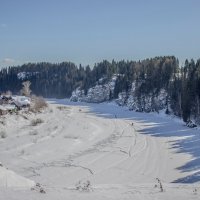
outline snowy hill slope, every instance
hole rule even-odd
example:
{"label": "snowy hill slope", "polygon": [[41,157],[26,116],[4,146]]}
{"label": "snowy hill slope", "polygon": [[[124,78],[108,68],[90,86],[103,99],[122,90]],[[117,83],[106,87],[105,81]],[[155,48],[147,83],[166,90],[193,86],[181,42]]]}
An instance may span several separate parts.
{"label": "snowy hill slope", "polygon": [[0,166],[0,188],[19,188],[17,189],[25,188],[29,188],[29,189],[35,185],[34,181],[27,179],[21,176],[10,170],[9,170],[2,166],[1,168]]}

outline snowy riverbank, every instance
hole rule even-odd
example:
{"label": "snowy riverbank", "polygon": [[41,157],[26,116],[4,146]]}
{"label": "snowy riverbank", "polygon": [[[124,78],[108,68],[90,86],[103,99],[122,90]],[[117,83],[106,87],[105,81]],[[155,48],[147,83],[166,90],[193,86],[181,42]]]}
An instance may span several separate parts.
{"label": "snowy riverbank", "polygon": [[[2,119],[3,123],[1,125],[6,132],[6,137],[0,139],[0,160],[4,166],[33,183],[39,183],[45,190],[45,194],[38,192],[37,188],[33,190],[22,188],[17,190],[13,187],[6,187],[2,185],[0,189],[0,196],[4,199],[45,199],[49,200],[58,199],[148,199],[198,199],[200,191],[199,184],[200,158],[200,135],[198,129],[190,129],[183,125],[181,121],[153,113],[148,114],[144,113],[130,112],[126,108],[118,106],[112,103],[93,104],[81,103],[73,103],[63,98],[63,100],[51,100],[49,107],[46,111],[38,114],[9,115]],[[40,123],[33,123],[37,118]],[[161,191],[161,184],[164,191]]]}

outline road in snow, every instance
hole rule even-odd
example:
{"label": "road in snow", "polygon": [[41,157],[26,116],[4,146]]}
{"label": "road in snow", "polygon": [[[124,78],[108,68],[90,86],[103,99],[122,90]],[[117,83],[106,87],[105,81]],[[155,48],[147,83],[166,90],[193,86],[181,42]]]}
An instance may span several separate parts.
{"label": "road in snow", "polygon": [[[179,122],[152,114],[143,114],[130,112],[113,104],[87,104],[71,105],[67,100],[55,101],[51,101],[49,109],[39,115],[27,114],[11,116],[4,120],[6,124],[1,126],[6,130],[7,136],[5,139],[0,139],[0,160],[4,166],[21,176],[26,177],[25,181],[30,180],[40,184],[47,193],[42,195],[35,186],[34,190],[30,190],[30,181],[26,184],[28,189],[17,187],[17,184],[11,187],[5,186],[0,187],[0,199],[95,199],[167,199],[171,198],[180,199],[199,199],[200,187],[196,184],[173,184],[171,183],[188,179],[188,177],[194,177],[194,170],[184,170],[188,164],[195,159],[194,155],[181,148],[182,142],[189,141],[191,137],[187,137],[185,130],[190,131]],[[31,124],[31,120],[35,118],[43,119],[43,123],[33,126]],[[0,167],[0,181],[4,181],[1,176],[6,169]],[[157,178],[161,181],[164,191],[162,193]],[[88,183],[92,184],[83,191],[79,191]],[[197,138],[198,130],[193,130],[193,133]],[[199,173],[196,166],[195,173]],[[69,104],[65,106],[61,104]]]}

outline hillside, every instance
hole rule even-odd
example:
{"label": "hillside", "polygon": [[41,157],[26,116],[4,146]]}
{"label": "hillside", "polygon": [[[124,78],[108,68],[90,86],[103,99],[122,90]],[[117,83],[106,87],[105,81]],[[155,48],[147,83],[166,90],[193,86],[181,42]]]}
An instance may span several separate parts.
{"label": "hillside", "polygon": [[31,89],[34,94],[52,98],[59,98],[70,97],[74,101],[98,102],[109,101],[115,99],[119,105],[127,105],[130,110],[135,110],[141,112],[158,112],[165,108],[166,113],[173,114],[181,118],[186,122],[191,122],[191,120],[198,124],[200,123],[200,59],[196,62],[186,60],[184,66],[180,67],[177,59],[171,55],[164,57],[157,57],[136,62],[134,61],[121,61],[117,62],[113,60],[112,62],[104,61],[95,65],[93,68],[80,66],[79,67],[72,63],[66,62],[57,64],[45,63],[31,63],[16,67],[11,67],[0,70],[0,92],[4,92],[9,90],[17,94],[21,88],[22,82],[27,80],[31,81]]}

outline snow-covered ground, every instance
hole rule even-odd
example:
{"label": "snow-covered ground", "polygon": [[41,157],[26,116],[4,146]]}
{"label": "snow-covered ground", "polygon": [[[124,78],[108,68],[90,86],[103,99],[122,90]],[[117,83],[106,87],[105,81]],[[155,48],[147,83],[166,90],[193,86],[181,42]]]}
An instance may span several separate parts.
{"label": "snow-covered ground", "polygon": [[[82,103],[73,103],[66,100],[51,100],[49,109],[39,114],[29,114],[25,113],[18,115],[10,115],[5,118],[0,118],[0,128],[6,133],[6,137],[0,138],[0,160],[3,166],[0,166],[0,200],[44,199],[45,200],[88,199],[148,199],[200,199],[200,134],[198,129],[190,129],[183,125],[182,121],[168,117],[163,114],[155,114],[137,113],[118,106],[113,103],[92,104]],[[40,192],[42,188],[46,193]],[[40,119],[38,124],[36,119]]]}

